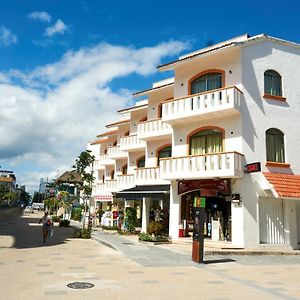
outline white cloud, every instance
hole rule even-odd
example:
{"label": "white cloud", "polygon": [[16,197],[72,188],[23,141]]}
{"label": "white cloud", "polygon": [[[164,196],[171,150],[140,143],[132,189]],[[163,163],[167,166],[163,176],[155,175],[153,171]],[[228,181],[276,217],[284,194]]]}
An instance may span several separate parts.
{"label": "white cloud", "polygon": [[35,20],[39,20],[45,22],[49,22],[47,23],[51,22],[51,15],[44,11],[34,11],[36,12],[32,12],[26,16],[29,18]]}
{"label": "white cloud", "polygon": [[1,45],[6,47],[12,44],[18,43],[17,42],[17,36],[13,34],[10,30],[3,26],[0,26],[0,47]]}
{"label": "white cloud", "polygon": [[68,29],[66,25],[59,19],[58,19],[54,25],[46,28],[45,32],[45,36],[49,36],[50,37],[56,34],[64,34]]}
{"label": "white cloud", "polygon": [[[16,70],[0,74],[6,80],[0,84],[0,118],[1,122],[0,131],[0,159],[3,164],[8,164],[16,169],[20,166],[26,164],[28,171],[16,175],[18,183],[28,185],[32,190],[33,171],[37,186],[41,177],[45,177],[72,166],[78,154],[86,148],[87,142],[103,131],[106,124],[116,121],[118,117],[116,111],[129,105],[132,100],[129,96],[133,92],[125,89],[116,91],[111,89],[110,84],[113,79],[128,76],[135,73],[145,77],[156,72],[156,66],[160,63],[162,58],[171,55],[177,54],[187,47],[185,43],[173,41],[152,47],[137,49],[130,47],[122,47],[103,43],[91,48],[83,48],[77,51],[69,51],[57,63],[41,66],[27,73]],[[38,173],[35,169],[42,170]]]}

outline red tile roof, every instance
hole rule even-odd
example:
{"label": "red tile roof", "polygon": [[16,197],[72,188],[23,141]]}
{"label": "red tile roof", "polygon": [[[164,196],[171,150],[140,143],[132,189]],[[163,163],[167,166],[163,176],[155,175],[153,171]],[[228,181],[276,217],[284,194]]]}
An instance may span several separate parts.
{"label": "red tile roof", "polygon": [[300,198],[300,175],[294,175],[278,173],[264,172],[263,174],[270,184],[272,184],[274,189],[278,195],[279,197],[290,198]]}

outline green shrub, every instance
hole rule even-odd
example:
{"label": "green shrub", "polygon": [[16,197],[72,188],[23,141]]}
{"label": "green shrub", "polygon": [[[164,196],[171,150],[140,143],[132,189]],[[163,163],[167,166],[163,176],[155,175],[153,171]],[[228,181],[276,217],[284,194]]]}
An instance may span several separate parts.
{"label": "green shrub", "polygon": [[71,218],[72,219],[76,221],[81,221],[82,208],[81,207],[77,207],[72,209]]}
{"label": "green shrub", "polygon": [[139,240],[149,242],[170,242],[170,239],[168,237],[164,236],[153,236],[148,233],[140,233],[139,236]]}
{"label": "green shrub", "polygon": [[119,230],[119,227],[117,226],[102,226],[102,229],[107,230]]}
{"label": "green shrub", "polygon": [[74,238],[89,239],[91,238],[91,230],[87,229],[83,229],[79,230],[76,230],[74,234]]}
{"label": "green shrub", "polygon": [[163,227],[159,222],[150,222],[147,229],[147,233],[151,235],[158,236],[160,235]]}
{"label": "green shrub", "polygon": [[135,208],[127,207],[125,211],[125,217],[126,229],[130,232],[134,232],[135,230],[137,219],[137,213]]}
{"label": "green shrub", "polygon": [[146,241],[152,241],[152,236],[150,234],[146,233],[140,233],[139,236],[139,240]]}
{"label": "green shrub", "polygon": [[55,222],[60,222],[60,216],[54,215],[52,217],[52,221]]}
{"label": "green shrub", "polygon": [[66,220],[60,220],[59,222],[59,226],[62,227],[68,227],[70,225],[70,221],[65,219]]}

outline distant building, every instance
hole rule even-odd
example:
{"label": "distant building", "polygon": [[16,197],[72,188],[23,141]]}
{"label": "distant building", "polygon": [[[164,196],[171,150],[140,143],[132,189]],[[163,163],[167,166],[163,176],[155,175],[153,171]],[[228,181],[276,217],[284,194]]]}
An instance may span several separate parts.
{"label": "distant building", "polygon": [[16,189],[16,179],[15,175],[13,171],[1,170],[0,171],[0,184],[6,187],[8,191],[15,191]]}

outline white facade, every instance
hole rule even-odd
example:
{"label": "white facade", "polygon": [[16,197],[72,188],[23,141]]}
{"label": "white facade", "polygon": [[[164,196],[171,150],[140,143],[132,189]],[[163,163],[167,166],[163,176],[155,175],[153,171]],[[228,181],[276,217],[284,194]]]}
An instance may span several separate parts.
{"label": "white facade", "polygon": [[[223,203],[230,211],[230,239],[233,246],[246,247],[256,247],[260,245],[283,245],[297,249],[300,243],[300,199],[281,199],[269,191],[268,184],[264,189],[265,179],[261,173],[245,173],[244,168],[247,163],[261,162],[262,172],[275,172],[293,174],[300,174],[299,142],[296,141],[300,133],[299,121],[300,101],[299,75],[300,61],[300,45],[261,35],[252,38],[244,36],[180,57],[178,61],[160,66],[161,71],[174,70],[174,78],[157,83],[150,89],[136,94],[135,96],[147,96],[148,100],[119,112],[129,114],[130,122],[116,125],[116,145],[122,153],[111,155],[114,165],[104,164],[98,166],[98,173],[100,177],[104,175],[104,185],[109,179],[113,168],[118,178],[114,189],[118,191],[135,186],[170,184],[169,234],[174,239],[179,238],[179,226],[182,221],[183,210],[187,209],[182,196],[178,194],[178,181],[196,181],[224,179],[230,182],[230,194],[222,195]],[[191,155],[190,139],[193,134],[205,130],[217,130],[222,133],[222,152]],[[267,163],[266,154],[266,131],[271,128],[279,129],[284,135],[285,163]],[[217,73],[222,75],[222,87],[197,94],[191,94],[191,82],[200,76],[211,73]],[[282,81],[282,97],[265,96],[264,72],[268,70],[273,70],[280,74]],[[168,146],[172,146],[172,155],[158,161],[158,150]],[[145,197],[143,215],[146,219],[149,212],[149,199]],[[137,168],[137,160],[145,155],[145,167]],[[237,194],[241,197],[239,203],[228,201],[232,194]],[[127,163],[127,174],[122,174],[122,167]],[[111,143],[100,143],[100,154],[104,146]],[[143,228],[147,228],[145,219]],[[108,136],[108,141],[113,140]]]}

